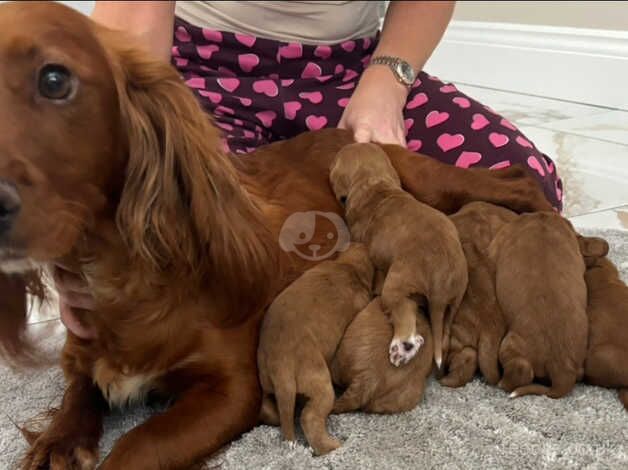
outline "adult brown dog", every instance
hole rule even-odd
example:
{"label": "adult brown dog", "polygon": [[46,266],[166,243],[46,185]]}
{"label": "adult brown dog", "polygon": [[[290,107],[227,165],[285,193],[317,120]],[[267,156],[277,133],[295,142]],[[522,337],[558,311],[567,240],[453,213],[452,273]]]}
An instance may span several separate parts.
{"label": "adult brown dog", "polygon": [[628,287],[620,278],[617,270],[610,260],[605,257],[599,257],[585,273],[588,291],[589,341],[587,355],[585,363],[585,382],[600,386],[618,388],[620,399],[628,411],[628,370],[626,366],[628,359]]}
{"label": "adult brown dog", "polygon": [[[501,229],[489,247],[489,256],[495,270],[495,292],[505,318],[507,333],[500,345],[499,360],[504,370],[500,385],[514,397],[529,394],[543,394],[553,398],[559,398],[570,392],[577,380],[582,377],[587,346],[588,324],[586,311],[587,303],[587,289],[584,279],[585,266],[578,239],[570,223],[555,212],[521,215]],[[551,387],[532,383],[535,377],[550,379]]]}
{"label": "adult brown dog", "polygon": [[[336,152],[353,139],[348,131],[326,130],[271,145],[241,159],[224,154],[218,133],[174,69],[149,57],[125,36],[102,29],[78,13],[54,2],[13,2],[0,5],[0,213],[0,267],[18,274],[56,260],[84,274],[98,305],[89,315],[78,312],[81,322],[97,332],[97,339],[88,341],[68,335],[61,360],[67,382],[66,396],[48,428],[31,445],[24,467],[89,468],[94,464],[107,402],[115,405],[138,399],[151,390],[176,398],[169,410],[151,418],[121,438],[101,467],[106,469],[184,469],[257,424],[261,397],[256,365],[259,324],[264,309],[277,293],[314,263],[280,250],[278,240],[282,225],[292,213],[310,211],[342,212],[329,187],[329,167]],[[473,200],[486,200],[519,211],[550,210],[537,183],[521,167],[499,171],[458,169],[414,154],[400,147],[384,146],[406,190],[425,203],[448,213]],[[1,333],[5,345],[20,334],[23,321],[9,321]],[[327,246],[328,230],[315,229],[311,243]],[[26,314],[23,308],[10,308],[18,319]]]}

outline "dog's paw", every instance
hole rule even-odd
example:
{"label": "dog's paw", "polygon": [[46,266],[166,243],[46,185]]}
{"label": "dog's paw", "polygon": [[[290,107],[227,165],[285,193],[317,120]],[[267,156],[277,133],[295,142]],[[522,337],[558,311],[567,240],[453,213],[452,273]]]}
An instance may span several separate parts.
{"label": "dog's paw", "polygon": [[422,345],[424,344],[424,338],[419,335],[414,335],[404,340],[398,339],[393,339],[390,345],[389,352],[390,361],[394,366],[398,367],[409,362],[417,353]]}
{"label": "dog's paw", "polygon": [[46,468],[52,470],[91,470],[95,469],[98,461],[98,455],[97,450],[71,444],[70,442],[55,442],[45,439],[45,435],[37,440],[21,463],[22,470],[37,470],[41,468]]}

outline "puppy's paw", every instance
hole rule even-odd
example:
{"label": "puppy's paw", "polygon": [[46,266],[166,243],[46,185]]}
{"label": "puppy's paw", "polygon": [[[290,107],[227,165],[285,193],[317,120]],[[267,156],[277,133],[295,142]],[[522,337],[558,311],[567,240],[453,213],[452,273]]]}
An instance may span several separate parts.
{"label": "puppy's paw", "polygon": [[424,338],[419,335],[413,335],[405,340],[399,339],[393,339],[390,346],[389,351],[390,362],[397,367],[407,363],[416,355],[420,348],[424,343]]}

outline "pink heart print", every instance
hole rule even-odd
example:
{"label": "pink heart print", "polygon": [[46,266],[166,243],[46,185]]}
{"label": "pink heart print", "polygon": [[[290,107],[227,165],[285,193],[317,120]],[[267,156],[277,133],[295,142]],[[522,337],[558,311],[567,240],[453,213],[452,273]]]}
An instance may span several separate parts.
{"label": "pink heart print", "polygon": [[546,174],[542,164],[535,156],[529,156],[527,160],[528,165],[539,173],[539,175],[543,177]]}
{"label": "pink heart print", "polygon": [[412,100],[409,101],[406,106],[407,109],[414,109],[419,107],[428,102],[428,98],[426,94],[424,93],[419,93],[413,97]]}
{"label": "pink heart print", "polygon": [[322,83],[323,83],[329,80],[334,76],[330,75],[323,75],[325,76],[321,76],[315,77],[316,80]]}
{"label": "pink heart print", "polygon": [[283,104],[284,112],[286,119],[293,120],[295,119],[297,111],[299,111],[302,107],[301,103],[297,101],[291,101]]}
{"label": "pink heart print", "polygon": [[437,145],[445,152],[451,150],[460,146],[464,143],[464,136],[461,134],[456,134],[452,135],[447,133],[444,133],[439,136],[437,140]]}
{"label": "pink heart print", "polygon": [[216,42],[222,42],[223,39],[222,34],[220,31],[210,30],[212,29],[204,29],[206,28],[202,29],[202,33],[205,39],[209,41]]}
{"label": "pink heart print", "polygon": [[199,90],[199,94],[209,99],[213,104],[217,104],[220,103],[222,99],[222,95],[219,93],[203,90]]}
{"label": "pink heart print", "polygon": [[255,114],[255,115],[262,124],[263,126],[268,128],[272,126],[273,121],[275,120],[277,116],[275,112],[271,110],[265,110],[267,111],[262,111]]}
{"label": "pink heart print", "polygon": [[176,66],[180,68],[183,67],[187,66],[189,63],[189,59],[186,58],[174,57]]}
{"label": "pink heart print", "polygon": [[558,201],[562,201],[563,197],[563,193],[561,189],[558,184],[558,181],[556,181],[555,184],[555,188],[557,199]]}
{"label": "pink heart print", "polygon": [[253,89],[256,93],[263,94],[269,97],[274,97],[278,96],[278,88],[276,83],[272,80],[258,80],[253,83]]}
{"label": "pink heart print", "polygon": [[490,143],[496,148],[499,148],[504,146],[508,143],[510,139],[506,135],[494,132],[493,132],[489,134],[489,139]]}
{"label": "pink heart print", "polygon": [[521,136],[517,136],[515,140],[518,144],[524,147],[528,148],[532,148],[533,146],[531,142]]}
{"label": "pink heart print", "polygon": [[259,56],[255,54],[249,54],[244,54],[238,55],[238,62],[240,67],[244,72],[248,73],[252,71],[260,62]]}
{"label": "pink heart print", "polygon": [[217,122],[216,125],[224,130],[229,131],[233,131],[234,127],[230,124],[222,122]]}
{"label": "pink heart print", "polygon": [[482,160],[482,156],[480,153],[476,152],[463,151],[458,158],[455,164],[455,166],[466,169]]}
{"label": "pink heart print", "polygon": [[205,87],[205,79],[201,77],[192,77],[185,82],[188,87],[195,89],[204,89]]}
{"label": "pink heart print", "polygon": [[301,78],[305,79],[317,77],[321,75],[322,75],[322,70],[320,66],[319,65],[312,62],[308,62],[303,70],[302,75],[301,73]]}
{"label": "pink heart print", "polygon": [[237,89],[240,85],[240,80],[236,78],[219,78],[221,79],[217,79],[217,82],[221,88],[231,93]]}
{"label": "pink heart print", "polygon": [[472,116],[472,120],[471,127],[474,130],[480,130],[487,126],[490,122],[488,120],[484,115],[480,113],[477,113]]}
{"label": "pink heart print", "polygon": [[337,102],[337,103],[340,107],[345,108],[348,104],[350,100],[351,99],[344,97],[346,98],[340,98]]}
{"label": "pink heart print", "polygon": [[220,49],[217,45],[213,44],[209,44],[211,45],[204,45],[198,46],[196,47],[197,53],[200,57],[206,60],[210,59],[214,52],[216,52]]}
{"label": "pink heart print", "polygon": [[301,58],[303,54],[303,46],[299,43],[291,43],[285,46],[281,46],[278,51],[278,58],[283,57],[289,59],[294,59]]}
{"label": "pink heart print", "polygon": [[235,33],[235,37],[237,41],[246,46],[250,48],[251,47],[255,44],[256,40],[257,39],[253,36],[247,35],[245,34]]}
{"label": "pink heart print", "polygon": [[232,108],[221,105],[220,105],[216,107],[215,112],[217,114],[228,114],[233,115],[236,113],[235,112]]}
{"label": "pink heart print", "polygon": [[250,98],[244,97],[239,97],[238,99],[243,106],[248,107],[252,104],[252,100]]}
{"label": "pink heart print", "polygon": [[306,118],[305,122],[308,129],[313,130],[318,130],[324,128],[327,123],[328,122],[326,117],[324,116],[320,116],[310,115]]}
{"label": "pink heart print", "polygon": [[426,128],[430,128],[438,125],[448,120],[449,118],[449,113],[445,112],[440,112],[436,110],[429,112],[425,119]]}
{"label": "pink heart print", "polygon": [[470,107],[471,105],[470,101],[466,98],[462,97],[454,97],[452,101],[460,107],[460,108],[465,109]]}
{"label": "pink heart print", "polygon": [[341,90],[349,90],[354,88],[355,86],[355,82],[350,82],[336,87],[336,89]]}
{"label": "pink heart print", "polygon": [[329,58],[332,54],[332,50],[330,46],[326,45],[320,45],[315,48],[314,53],[315,56],[320,58],[324,60]]}
{"label": "pink heart print", "polygon": [[408,150],[415,152],[419,151],[422,146],[422,141],[418,139],[412,139],[407,142],[407,146]]}
{"label": "pink heart print", "polygon": [[189,42],[191,41],[191,37],[189,33],[183,26],[179,26],[176,31],[175,34],[176,39],[181,42]]}
{"label": "pink heart print", "polygon": [[456,87],[454,85],[448,84],[450,85],[445,85],[440,88],[440,91],[443,93],[451,93],[456,92],[458,91]]}
{"label": "pink heart print", "polygon": [[295,80],[293,79],[282,79],[281,82],[281,86],[283,87],[287,87],[293,84]]}
{"label": "pink heart print", "polygon": [[517,129],[511,122],[504,118],[502,118],[502,119],[500,122],[501,125],[505,127],[514,131],[517,131]]}
{"label": "pink heart print", "polygon": [[337,75],[339,75],[344,72],[344,66],[341,64],[337,64],[335,68],[334,73]]}
{"label": "pink heart print", "polygon": [[349,69],[347,69],[343,78],[342,81],[345,82],[349,81],[359,76],[359,75],[356,71]]}
{"label": "pink heart print", "polygon": [[242,131],[244,132],[243,133],[244,137],[250,139],[255,138],[255,133],[252,131],[246,129]]}
{"label": "pink heart print", "polygon": [[318,91],[313,91],[315,92],[300,92],[298,96],[303,99],[307,100],[312,103],[314,104],[318,104],[322,102],[323,101],[323,97],[322,93]]}
{"label": "pink heart print", "polygon": [[509,160],[505,160],[494,164],[495,165],[490,166],[489,169],[494,170],[503,169],[507,168],[511,166],[511,162]]}
{"label": "pink heart print", "polygon": [[372,42],[370,38],[369,39],[368,37],[363,39],[363,48],[364,50],[368,50]]}
{"label": "pink heart print", "polygon": [[351,40],[347,41],[346,41],[341,44],[342,49],[343,49],[347,52],[351,52],[355,49],[356,45],[355,41]]}

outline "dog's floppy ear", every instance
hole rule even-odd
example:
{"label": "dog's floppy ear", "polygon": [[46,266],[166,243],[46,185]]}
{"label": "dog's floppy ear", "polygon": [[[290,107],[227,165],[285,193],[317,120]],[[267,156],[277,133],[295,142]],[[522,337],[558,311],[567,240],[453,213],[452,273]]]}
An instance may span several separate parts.
{"label": "dog's floppy ear", "polygon": [[174,68],[154,59],[139,49],[129,49],[127,44],[113,43],[110,32],[104,42],[109,51],[118,92],[123,130],[127,136],[128,159],[125,182],[117,212],[119,229],[133,256],[156,271],[168,270],[192,282],[196,281],[211,285],[221,297],[229,297],[228,303],[233,316],[246,315],[251,307],[244,304],[266,290],[265,285],[274,277],[268,271],[274,269],[272,237],[262,221],[261,214],[242,187],[232,163],[224,152],[221,136]]}
{"label": "dog's floppy ear", "polygon": [[7,274],[0,272],[0,357],[9,364],[23,366],[35,366],[39,361],[34,348],[27,338],[26,333],[29,306],[27,294],[30,294],[43,300],[43,288],[37,273],[31,273],[16,275]]}
{"label": "dog's floppy ear", "polygon": [[586,266],[590,267],[594,264],[596,260],[607,255],[609,251],[609,246],[607,241],[598,237],[586,237],[581,235],[577,235],[581,253],[585,261]]}

